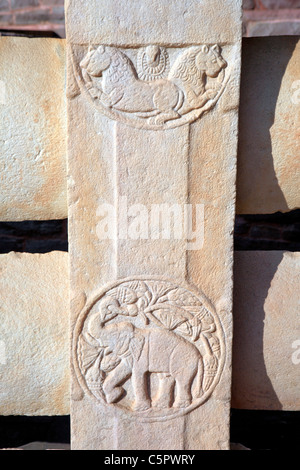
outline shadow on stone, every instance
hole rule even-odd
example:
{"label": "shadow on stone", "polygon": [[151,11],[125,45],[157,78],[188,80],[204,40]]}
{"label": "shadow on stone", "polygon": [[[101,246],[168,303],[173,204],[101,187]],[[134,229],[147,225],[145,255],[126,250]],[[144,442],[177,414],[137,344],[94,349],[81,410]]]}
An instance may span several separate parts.
{"label": "shadow on stone", "polygon": [[295,37],[272,37],[268,38],[252,38],[243,40],[243,55],[240,120],[239,131],[238,171],[237,186],[237,206],[238,213],[244,213],[250,207],[255,207],[257,212],[264,211],[264,205],[274,208],[274,212],[278,210],[285,211],[289,209],[283,193],[279,185],[275,169],[271,135],[271,130],[275,120],[275,114],[283,80],[289,63],[299,39]]}
{"label": "shadow on stone", "polygon": [[264,261],[264,266],[260,265],[260,252],[253,253],[250,259],[248,252],[240,252],[235,264],[234,313],[233,367],[232,400],[232,408],[251,409],[282,410],[282,405],[278,398],[268,375],[265,362],[264,339],[265,307],[264,307],[272,281],[283,258],[283,252],[273,252],[273,256]]}

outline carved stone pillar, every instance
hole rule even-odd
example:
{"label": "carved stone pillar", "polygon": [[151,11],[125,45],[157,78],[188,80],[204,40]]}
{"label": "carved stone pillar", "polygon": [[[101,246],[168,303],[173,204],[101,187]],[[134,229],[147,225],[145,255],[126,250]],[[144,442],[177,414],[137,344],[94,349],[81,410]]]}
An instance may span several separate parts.
{"label": "carved stone pillar", "polygon": [[112,2],[101,0],[68,0],[67,5],[68,68],[70,265],[73,384],[72,389],[72,432],[74,449],[227,449],[229,445],[229,421],[231,374],[233,233],[235,206],[236,161],[241,39],[241,1],[191,0],[172,2],[168,0],[116,0]]}

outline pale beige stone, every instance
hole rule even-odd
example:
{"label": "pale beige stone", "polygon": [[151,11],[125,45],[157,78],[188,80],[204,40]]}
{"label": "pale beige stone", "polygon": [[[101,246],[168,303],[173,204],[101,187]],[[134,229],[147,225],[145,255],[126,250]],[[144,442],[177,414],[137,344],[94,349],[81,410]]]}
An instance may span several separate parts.
{"label": "pale beige stone", "polygon": [[160,45],[167,44],[175,45],[190,44],[199,44],[199,26],[201,29],[201,43],[212,44],[216,42],[233,43],[240,35],[241,13],[237,8],[238,2],[230,0],[221,6],[219,0],[202,1],[194,0],[180,0],[180,5],[159,0],[136,0],[131,0],[129,9],[128,0],[116,0],[112,3],[105,0],[66,0],[66,8],[68,17],[67,32],[69,42],[73,44],[89,44],[92,38],[94,44],[112,44],[112,33],[114,37],[113,43],[118,46],[137,45],[148,45],[154,43],[153,38],[158,36]]}
{"label": "pale beige stone", "polygon": [[65,90],[65,49],[63,40],[53,39],[31,39],[16,37],[1,37],[0,42],[0,168],[1,180],[0,203],[0,220],[5,221],[61,219],[67,217],[66,184],[66,135]]}
{"label": "pale beige stone", "polygon": [[[1,147],[0,156],[2,191],[0,198],[0,220],[46,219],[67,218],[66,171],[64,104],[64,65],[65,45],[64,41],[53,39],[41,39],[1,38],[1,63],[0,108],[2,115],[0,137],[5,144]],[[239,155],[237,213],[268,213],[291,210],[300,207],[299,196],[299,116],[300,84],[297,74],[299,67],[299,49],[298,38],[260,38],[244,40],[243,48],[244,60],[242,80],[241,112],[239,138],[240,142]],[[13,86],[14,94],[10,94],[13,98],[9,106],[7,88],[2,77]],[[21,83],[17,78],[20,68],[24,79]],[[46,101],[49,107],[45,116],[44,111]],[[59,60],[57,54],[57,44],[59,44]],[[52,68],[53,58],[56,65]],[[23,150],[26,143],[26,154]]]}
{"label": "pale beige stone", "polygon": [[11,253],[0,256],[0,302],[0,415],[64,415],[69,413],[69,382],[70,378],[68,352],[69,313],[68,308],[68,278],[67,273],[68,253],[54,252],[44,255]]}
{"label": "pale beige stone", "polygon": [[279,211],[286,212],[300,207],[300,139],[299,135],[300,121],[300,82],[299,78],[300,62],[300,43],[299,38],[273,38],[244,39],[239,143],[237,193],[237,213],[242,214],[272,213]]}
{"label": "pale beige stone", "polygon": [[[220,2],[186,0],[178,2],[144,0],[130,2],[119,0],[113,2],[68,0],[67,7],[69,125],[68,140],[69,204],[72,354],[73,368],[71,416],[73,449],[228,449],[231,373],[233,229],[235,210],[236,161],[241,39],[241,1],[230,1],[220,7]],[[197,247],[183,236],[168,237],[155,222],[155,203],[182,210],[186,204],[204,205],[204,242],[199,232]],[[107,212],[116,209],[119,216],[107,218]],[[103,219],[107,222],[110,235],[106,239]],[[202,222],[200,207],[197,220],[199,229]]]}
{"label": "pale beige stone", "polygon": [[300,313],[299,296],[300,274],[300,253],[280,252],[281,251],[265,252],[235,252],[234,324],[233,373],[232,405],[234,408],[272,410],[288,410],[293,411],[300,410],[299,386],[300,382],[300,328],[299,317]]}

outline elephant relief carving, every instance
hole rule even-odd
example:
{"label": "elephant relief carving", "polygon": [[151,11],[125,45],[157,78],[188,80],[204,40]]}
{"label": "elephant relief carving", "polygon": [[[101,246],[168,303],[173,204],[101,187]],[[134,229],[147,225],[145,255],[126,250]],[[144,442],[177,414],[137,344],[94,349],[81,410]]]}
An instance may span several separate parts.
{"label": "elephant relief carving", "polygon": [[[145,281],[135,280],[123,283],[111,289],[98,299],[94,303],[85,316],[82,329],[76,342],[76,352],[80,372],[86,386],[96,399],[135,412],[155,417],[172,415],[177,412],[188,412],[190,408],[204,401],[217,383],[222,366],[222,356],[223,340],[220,326],[212,314],[195,295],[166,281]],[[187,300],[187,305],[181,304]]]}
{"label": "elephant relief carving", "polygon": [[135,54],[119,48],[102,45],[90,48],[76,65],[78,73],[76,73],[80,85],[88,94],[94,105],[112,118],[130,123],[135,126],[153,129],[158,129],[174,127],[196,120],[215,105],[223,92],[227,82],[225,71],[228,65],[222,54],[220,46],[216,44],[212,46],[202,45],[189,47],[172,53],[162,46],[152,45],[138,49]]}

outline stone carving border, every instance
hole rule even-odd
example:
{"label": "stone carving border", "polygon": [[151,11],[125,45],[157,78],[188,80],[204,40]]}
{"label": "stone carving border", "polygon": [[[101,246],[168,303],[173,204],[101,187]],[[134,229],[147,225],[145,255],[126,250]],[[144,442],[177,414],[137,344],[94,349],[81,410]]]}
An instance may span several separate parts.
{"label": "stone carving border", "polygon": [[99,292],[93,295],[91,299],[87,301],[85,305],[77,319],[73,333],[72,347],[73,365],[79,384],[84,393],[94,400],[99,403],[99,401],[91,391],[88,386],[83,375],[79,364],[78,355],[78,344],[79,338],[83,330],[85,322],[91,310],[106,293],[124,283],[138,281],[162,281],[183,289],[187,291],[198,298],[213,317],[214,321],[219,333],[220,347],[221,352],[219,361],[218,370],[210,387],[202,396],[191,403],[191,405],[184,409],[179,409],[172,413],[165,416],[148,416],[138,412],[133,412],[125,408],[118,407],[114,404],[108,404],[103,400],[103,405],[113,407],[121,413],[125,413],[132,417],[136,418],[142,421],[149,422],[165,421],[177,418],[188,414],[205,403],[209,399],[219,382],[223,371],[226,355],[225,335],[223,327],[218,315],[215,309],[211,303],[201,291],[192,287],[185,282],[173,280],[165,278],[153,276],[132,276],[127,278],[121,279],[105,285]]}
{"label": "stone carving border", "polygon": [[[203,105],[202,107],[194,109],[176,119],[169,120],[163,124],[153,124],[145,119],[136,118],[132,116],[135,113],[125,113],[112,108],[108,108],[101,104],[96,102],[91,95],[88,90],[85,83],[80,65],[84,55],[80,54],[79,49],[85,48],[85,53],[87,50],[87,46],[73,46],[71,48],[71,58],[75,77],[81,93],[83,94],[90,103],[104,115],[109,118],[135,128],[150,130],[162,130],[173,129],[194,122],[214,108],[224,92],[229,81],[231,74],[229,65],[227,65],[227,69],[220,72],[224,74],[222,85],[216,96]],[[178,49],[187,50],[187,47],[176,47],[173,49]],[[120,48],[120,50],[126,50],[126,48]]]}

